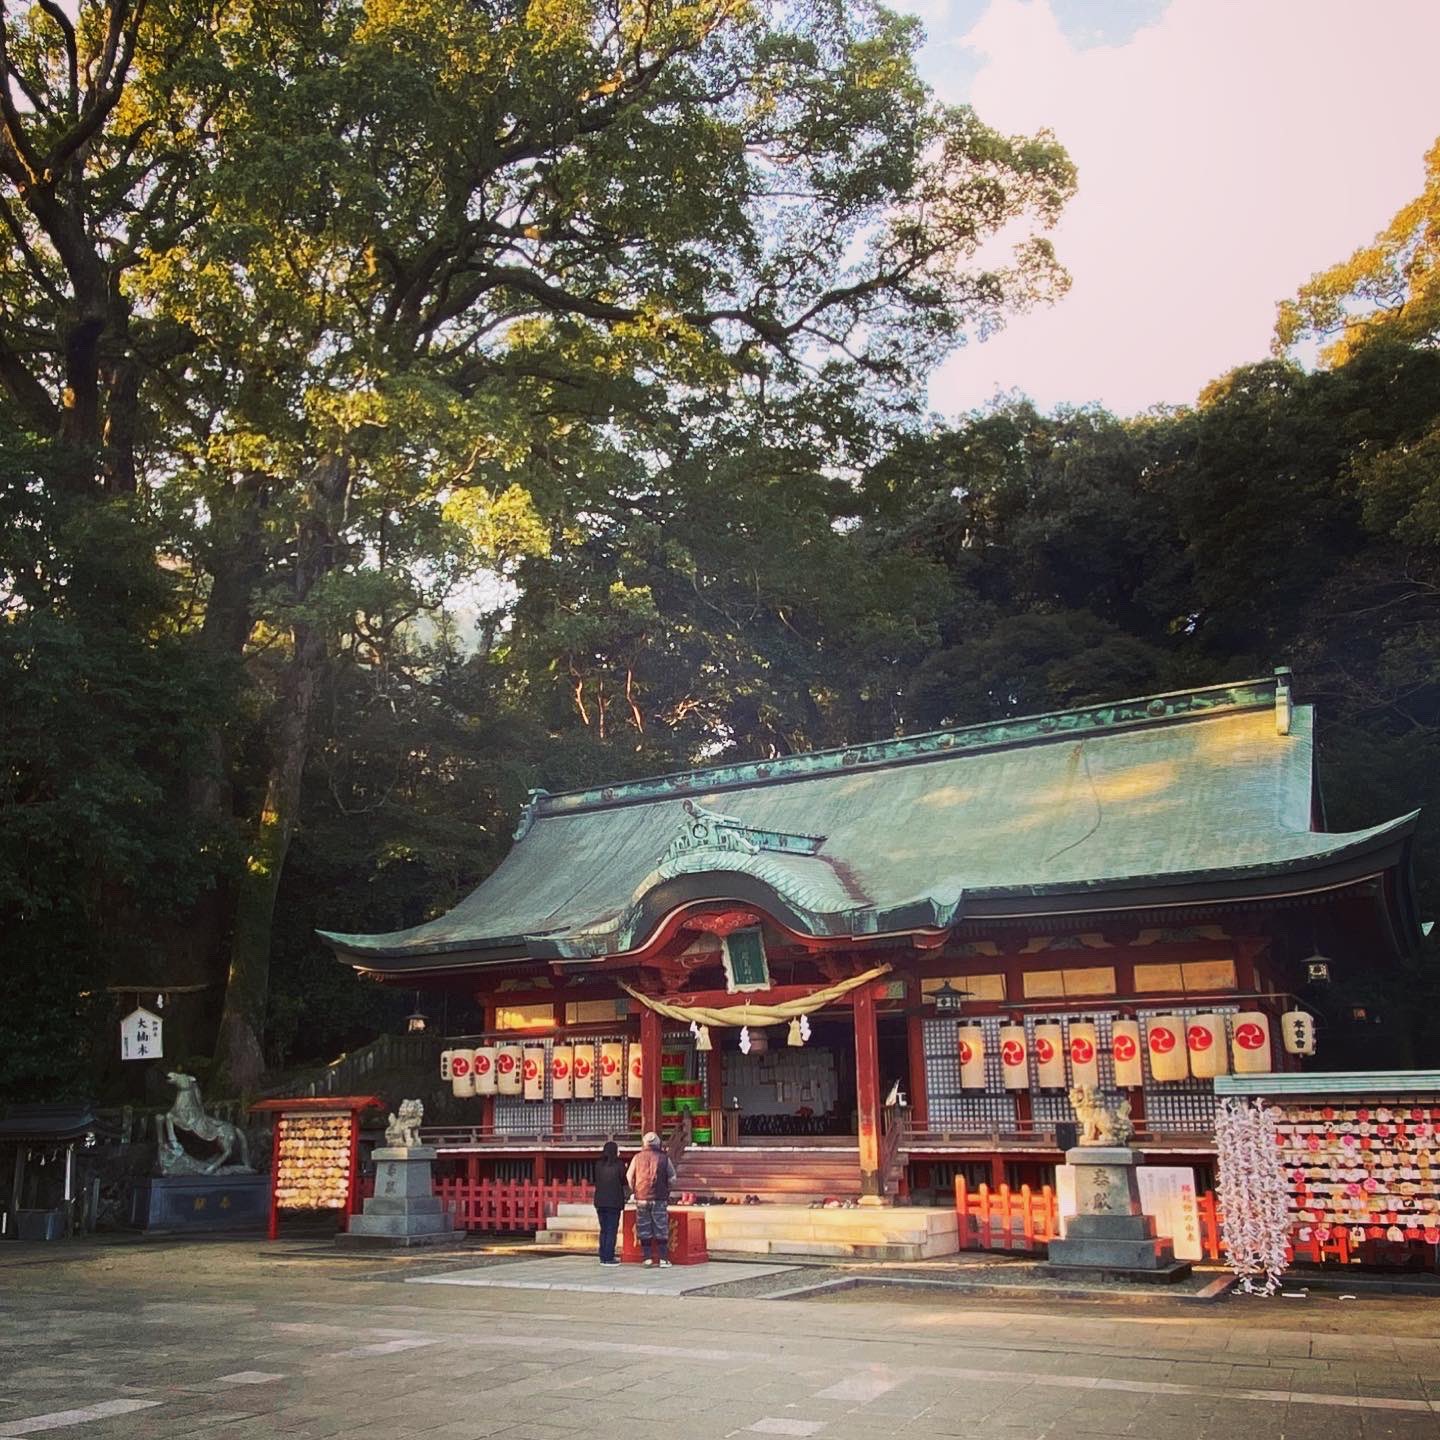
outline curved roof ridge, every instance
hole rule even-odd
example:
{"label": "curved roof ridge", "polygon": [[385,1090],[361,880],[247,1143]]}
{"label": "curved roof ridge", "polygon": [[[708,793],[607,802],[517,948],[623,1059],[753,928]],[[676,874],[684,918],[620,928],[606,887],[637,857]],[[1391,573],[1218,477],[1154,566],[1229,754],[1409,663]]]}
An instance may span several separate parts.
{"label": "curved roof ridge", "polygon": [[1274,706],[1281,678],[1275,676],[1199,687],[902,736],[793,754],[773,759],[708,766],[559,792],[534,790],[522,813],[516,839],[521,838],[536,819],[693,794],[714,794],[727,790],[813,778],[821,774],[883,768],[1068,738],[1197,719]]}

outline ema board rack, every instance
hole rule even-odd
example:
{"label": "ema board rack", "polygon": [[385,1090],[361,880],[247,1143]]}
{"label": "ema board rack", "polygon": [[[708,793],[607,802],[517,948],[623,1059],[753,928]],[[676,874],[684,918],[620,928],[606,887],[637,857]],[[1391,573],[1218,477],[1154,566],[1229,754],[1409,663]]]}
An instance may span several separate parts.
{"label": "ema board rack", "polygon": [[274,1114],[268,1235],[271,1240],[278,1238],[281,1212],[339,1212],[341,1230],[345,1230],[358,1204],[358,1149],[360,1113],[369,1108],[384,1108],[377,1096],[341,1096],[262,1100],[251,1111]]}

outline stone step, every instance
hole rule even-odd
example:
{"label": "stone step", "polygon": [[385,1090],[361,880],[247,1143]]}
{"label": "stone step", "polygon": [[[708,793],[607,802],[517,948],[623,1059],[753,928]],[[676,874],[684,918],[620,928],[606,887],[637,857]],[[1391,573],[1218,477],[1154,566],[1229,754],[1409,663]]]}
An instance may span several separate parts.
{"label": "stone step", "polygon": [[[863,1207],[827,1210],[796,1206],[763,1206],[697,1207],[706,1219],[707,1246],[712,1253],[724,1256],[784,1255],[823,1258],[917,1260],[956,1253],[959,1244],[955,1211],[941,1207]],[[560,1205],[538,1240],[572,1250],[593,1253],[598,1247],[598,1219],[592,1207],[569,1203]]]}

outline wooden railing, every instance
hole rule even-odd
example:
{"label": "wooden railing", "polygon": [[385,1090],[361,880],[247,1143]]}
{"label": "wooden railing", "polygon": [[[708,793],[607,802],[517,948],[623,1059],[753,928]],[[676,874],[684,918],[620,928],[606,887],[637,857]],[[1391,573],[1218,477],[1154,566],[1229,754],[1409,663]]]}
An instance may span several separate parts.
{"label": "wooden railing", "polygon": [[[1007,1144],[1021,1144],[1031,1149],[1039,1145],[1058,1146],[1054,1121],[1016,1120],[1002,1123],[978,1121],[972,1124],[956,1124],[911,1131],[909,1144],[915,1149],[1003,1147]],[[1158,1127],[1143,1124],[1137,1127],[1132,1143],[1141,1148],[1180,1148],[1210,1151],[1214,1149],[1213,1132],[1182,1127]]]}
{"label": "wooden railing", "polygon": [[434,1192],[454,1217],[454,1224],[468,1232],[489,1233],[531,1233],[543,1230],[560,1203],[590,1203],[593,1199],[593,1186],[587,1182],[471,1180],[459,1177],[436,1179]]}
{"label": "wooden railing", "polygon": [[409,1070],[429,1071],[438,1078],[438,1058],[442,1044],[441,1036],[428,1034],[384,1034],[368,1044],[343,1056],[323,1067],[293,1075],[261,1092],[261,1098],[282,1095],[286,1098],[309,1098],[370,1092],[374,1078]]}
{"label": "wooden railing", "polygon": [[882,1112],[882,1129],[879,1162],[879,1169],[884,1193],[890,1194],[901,1188],[904,1166],[904,1153],[910,1133],[910,1113],[907,1107],[893,1104],[885,1106]]}
{"label": "wooden railing", "polygon": [[562,1132],[536,1130],[529,1133],[497,1128],[491,1124],[421,1126],[422,1143],[444,1149],[511,1149],[519,1151],[559,1148],[593,1147],[598,1152],[605,1141],[613,1139],[623,1149],[637,1149],[641,1138],[638,1131],[607,1128],[571,1127]]}
{"label": "wooden railing", "polygon": [[666,1152],[672,1164],[678,1168],[682,1158],[692,1139],[692,1118],[690,1112],[681,1112],[676,1118],[676,1123],[664,1143]]}
{"label": "wooden railing", "polygon": [[[1051,1186],[1011,1188],[1005,1184],[993,1189],[983,1184],[972,1190],[961,1176],[956,1178],[955,1189],[960,1250],[1038,1252],[1060,1233],[1058,1198]],[[1354,1246],[1347,1231],[1338,1226],[1324,1242],[1313,1236],[1301,1241],[1297,1229],[1288,1248],[1289,1258],[1303,1258],[1315,1264],[1351,1262]],[[1200,1244],[1203,1258],[1216,1263],[1225,1257],[1221,1229],[1223,1219],[1213,1191],[1204,1191],[1195,1196]]]}

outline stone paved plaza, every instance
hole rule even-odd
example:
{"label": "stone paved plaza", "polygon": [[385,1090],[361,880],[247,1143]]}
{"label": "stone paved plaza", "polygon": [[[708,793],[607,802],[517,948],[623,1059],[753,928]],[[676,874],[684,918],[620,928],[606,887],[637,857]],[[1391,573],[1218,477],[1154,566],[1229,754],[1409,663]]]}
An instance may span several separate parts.
{"label": "stone paved plaza", "polygon": [[1440,1436],[1440,1300],[1393,1296],[1260,1302],[984,1300],[931,1291],[850,1291],[797,1300],[406,1283],[483,1266],[573,1264],[479,1254],[422,1259],[334,1254],[321,1239],[167,1244],[8,1246],[0,1251],[0,1437],[61,1433],[85,1437],[308,1437],[540,1440],[722,1440],[771,1435],[839,1440],[1141,1436],[1164,1440],[1300,1437],[1329,1440]]}

